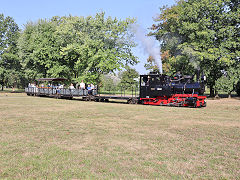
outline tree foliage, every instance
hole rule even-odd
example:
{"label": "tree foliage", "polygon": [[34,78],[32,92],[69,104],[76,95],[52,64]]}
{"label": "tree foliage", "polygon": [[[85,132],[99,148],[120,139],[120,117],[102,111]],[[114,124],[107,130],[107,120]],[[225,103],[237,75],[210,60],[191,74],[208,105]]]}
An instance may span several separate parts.
{"label": "tree foliage", "polygon": [[158,73],[160,73],[159,69],[155,62],[154,61],[153,57],[151,56],[149,56],[147,60],[147,63],[143,66],[147,69],[146,70],[152,71]]}
{"label": "tree foliage", "polygon": [[200,67],[203,72],[207,75],[207,82],[210,87],[211,95],[213,95],[215,84],[218,78],[222,77],[222,70],[225,70],[239,62],[240,52],[239,53],[240,46],[239,41],[240,43],[239,29],[240,15],[239,1],[231,0],[221,0],[217,1],[209,0],[190,0],[186,1],[182,0],[170,8],[166,7],[161,8],[161,12],[158,18],[155,20],[158,24],[152,26],[152,31],[150,34],[155,36],[161,43],[162,52],[164,55],[162,58],[164,71],[169,74],[174,73],[178,71],[191,73],[195,68]]}
{"label": "tree foliage", "polygon": [[120,85],[124,87],[125,88],[130,90],[133,86],[135,88],[137,84],[137,81],[134,79],[139,77],[139,74],[135,69],[128,66],[127,66],[125,71],[121,72],[120,74],[120,78],[121,80]]}
{"label": "tree foliage", "polygon": [[65,17],[54,17],[50,20],[40,20],[36,23],[28,23],[25,28],[19,40],[19,54],[23,62],[28,77],[36,78],[37,77],[57,77],[61,76],[76,81],[99,82],[101,74],[112,72],[117,69],[119,70],[127,64],[136,64],[138,59],[131,53],[131,48],[135,46],[132,40],[132,35],[128,30],[129,25],[136,21],[133,19],[119,20],[109,17],[105,18],[105,13],[97,13],[94,17],[90,16],[86,17],[75,17],[71,16]]}
{"label": "tree foliage", "polygon": [[237,64],[234,68],[233,66],[229,68],[228,69],[216,82],[216,88],[219,92],[219,90],[229,93],[228,94],[230,98],[232,92],[238,89],[238,87],[237,86],[240,81],[240,64]]}
{"label": "tree foliage", "polygon": [[3,14],[0,14],[0,83],[2,87],[2,91],[4,86],[13,86],[21,81],[22,72],[21,71],[21,65],[18,58],[17,53],[17,41],[19,34],[19,29],[17,25],[12,18],[8,16],[6,17],[5,18]]}
{"label": "tree foliage", "polygon": [[[22,61],[22,64],[24,68],[26,77],[28,79],[31,81],[41,77],[47,77],[47,76],[51,77],[55,75],[57,77],[62,76],[66,77],[67,70],[63,72],[63,65],[61,65],[62,59],[60,55],[60,48],[57,43],[57,38],[55,34],[56,30],[57,23],[51,20],[51,21],[44,20],[40,20],[35,23],[31,22],[27,23],[23,32],[22,32],[18,42],[19,51],[19,55]],[[55,71],[52,70],[55,69]]]}
{"label": "tree foliage", "polygon": [[120,82],[120,78],[116,76],[116,75],[112,73],[107,73],[109,74],[105,74],[101,75],[101,83],[99,85],[100,90],[109,91],[114,91],[118,90],[118,86]]}

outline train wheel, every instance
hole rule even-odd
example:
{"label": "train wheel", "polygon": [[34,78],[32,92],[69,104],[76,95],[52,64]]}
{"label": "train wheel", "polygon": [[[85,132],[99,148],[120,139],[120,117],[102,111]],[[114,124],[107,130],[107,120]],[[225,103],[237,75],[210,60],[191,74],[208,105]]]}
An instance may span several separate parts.
{"label": "train wheel", "polygon": [[203,103],[202,107],[206,107],[207,105],[205,101],[204,100],[204,105]]}
{"label": "train wheel", "polygon": [[90,95],[91,101],[95,101],[96,97],[95,99],[95,96],[92,95],[91,97]]}
{"label": "train wheel", "polygon": [[97,98],[96,97],[95,102],[99,102],[99,99]]}
{"label": "train wheel", "polygon": [[128,99],[127,103],[130,104],[137,104],[139,102],[135,99]]}
{"label": "train wheel", "polygon": [[132,99],[132,104],[137,104],[138,102],[138,100],[136,99]]}
{"label": "train wheel", "polygon": [[128,99],[127,103],[130,104],[132,104],[132,99]]}

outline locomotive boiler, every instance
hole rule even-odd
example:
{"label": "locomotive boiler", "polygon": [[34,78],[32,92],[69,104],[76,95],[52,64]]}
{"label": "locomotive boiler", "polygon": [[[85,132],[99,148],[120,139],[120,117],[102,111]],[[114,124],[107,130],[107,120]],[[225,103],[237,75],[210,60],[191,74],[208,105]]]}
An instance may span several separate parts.
{"label": "locomotive boiler", "polygon": [[172,78],[163,74],[159,74],[151,73],[148,75],[140,75],[140,94],[139,99],[142,104],[155,105],[183,106],[184,107],[206,107],[206,101],[205,103],[206,96],[202,96],[205,90],[204,82],[206,77],[203,74],[200,80],[199,73],[196,73],[196,79],[194,82],[194,76],[190,75],[182,75],[178,73]]}

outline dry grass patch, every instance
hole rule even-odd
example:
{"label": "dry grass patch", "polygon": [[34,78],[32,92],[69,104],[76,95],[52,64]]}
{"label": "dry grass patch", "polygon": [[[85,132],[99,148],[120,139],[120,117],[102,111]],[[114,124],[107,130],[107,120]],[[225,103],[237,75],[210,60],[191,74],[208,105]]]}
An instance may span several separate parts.
{"label": "dry grass patch", "polygon": [[163,107],[109,103],[102,103],[62,100],[47,98],[31,97],[21,94],[6,96],[0,94],[0,178],[58,178],[62,179],[103,178],[161,178],[174,179],[185,178],[236,179],[240,177],[239,169],[240,165],[240,116],[240,100],[234,99],[208,100],[208,107],[199,109]]}

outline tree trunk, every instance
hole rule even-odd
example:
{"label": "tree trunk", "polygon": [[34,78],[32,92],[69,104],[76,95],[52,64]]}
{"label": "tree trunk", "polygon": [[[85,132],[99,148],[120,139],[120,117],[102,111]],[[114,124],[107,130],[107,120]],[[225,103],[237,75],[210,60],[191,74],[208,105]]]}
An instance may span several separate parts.
{"label": "tree trunk", "polygon": [[219,98],[219,95],[217,90],[215,90],[215,98]]}
{"label": "tree trunk", "polygon": [[3,92],[4,88],[4,83],[2,83],[1,86],[2,86],[1,89]]}
{"label": "tree trunk", "polygon": [[228,98],[231,98],[231,92],[228,93]]}
{"label": "tree trunk", "polygon": [[210,97],[214,97],[214,90],[213,85],[210,85]]}

